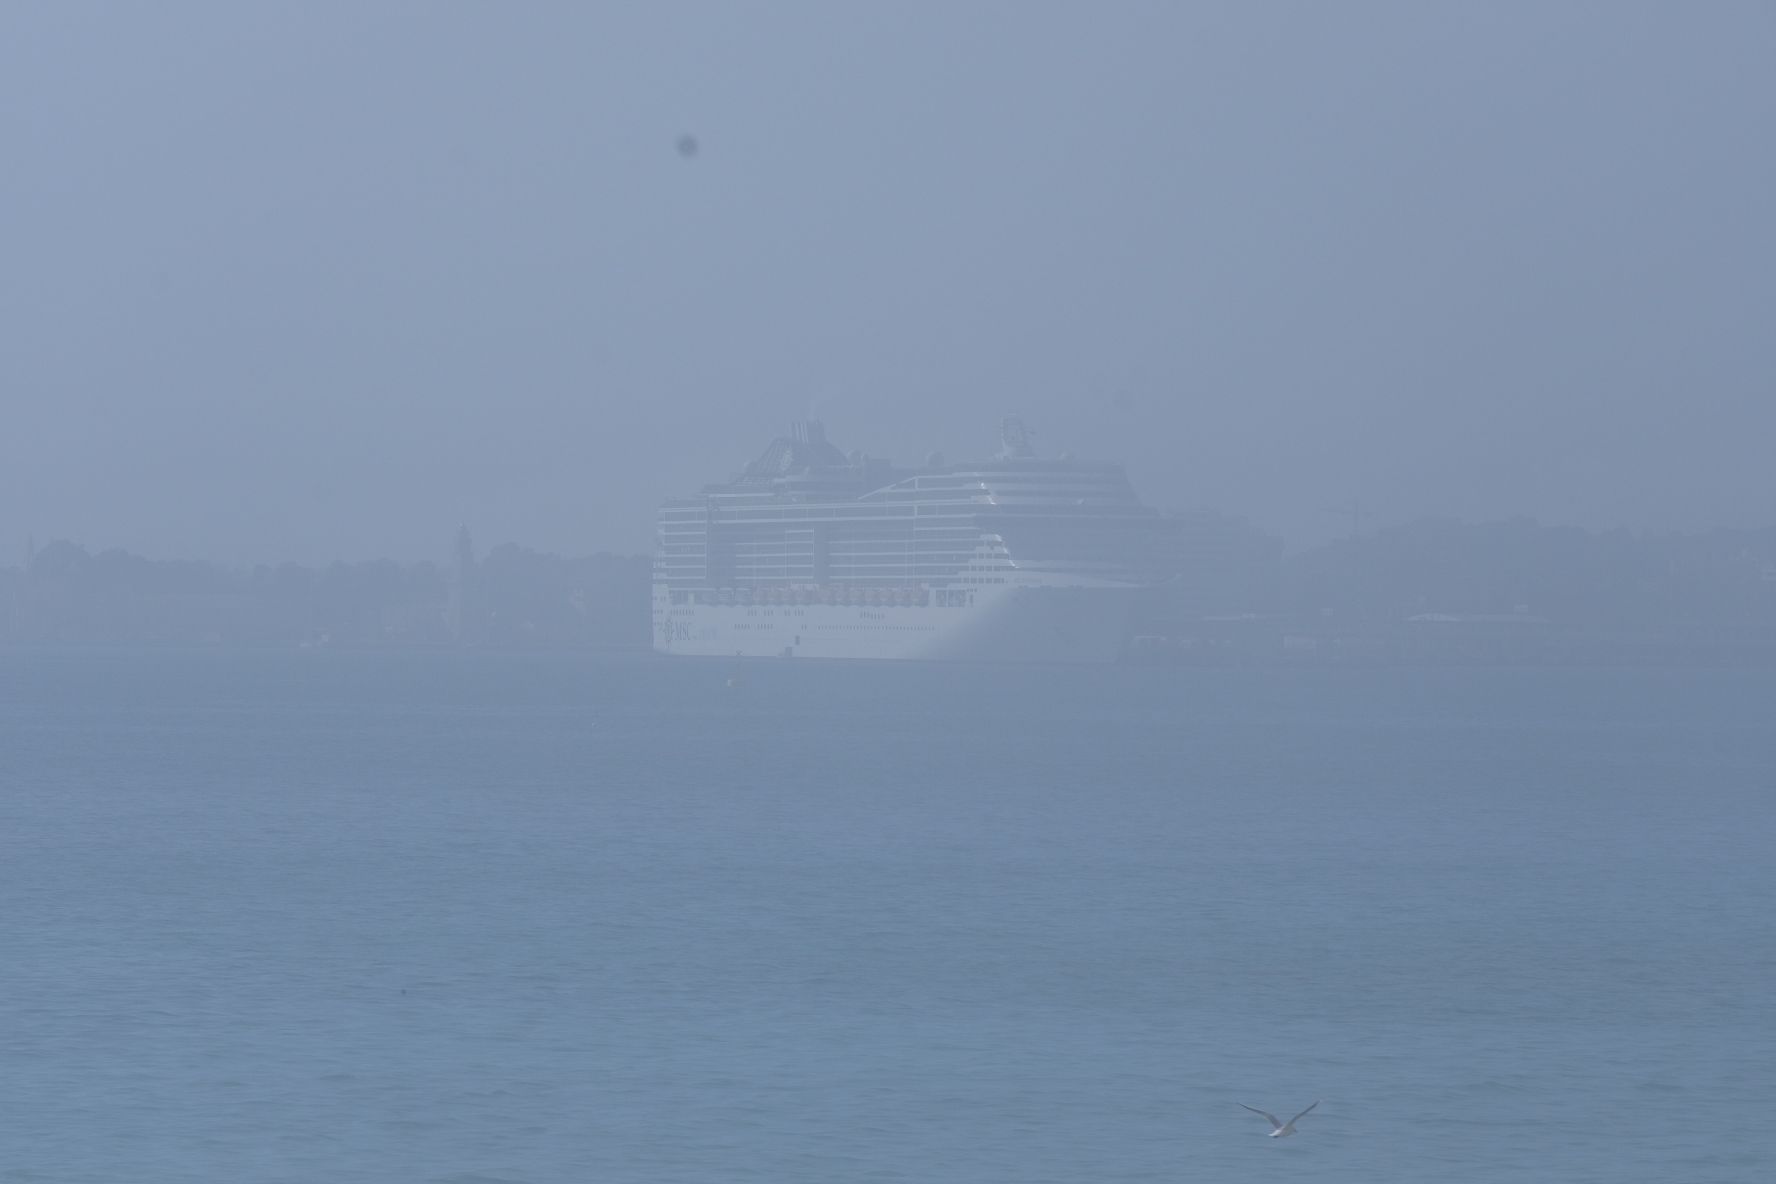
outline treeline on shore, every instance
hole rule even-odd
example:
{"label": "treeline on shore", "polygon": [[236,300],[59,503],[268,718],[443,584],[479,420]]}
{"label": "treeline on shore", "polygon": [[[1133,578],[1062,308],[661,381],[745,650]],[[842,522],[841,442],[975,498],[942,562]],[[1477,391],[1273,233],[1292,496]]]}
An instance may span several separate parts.
{"label": "treeline on shore", "polygon": [[1549,527],[1524,519],[1480,523],[1427,519],[1374,531],[1285,558],[1243,581],[1246,602],[1197,594],[1184,582],[1147,624],[1137,652],[1147,658],[1216,661],[1263,659],[1326,661],[1776,661],[1776,528],[1682,533]]}
{"label": "treeline on shore", "polygon": [[[1425,657],[1543,658],[1656,651],[1776,656],[1776,528],[1681,534],[1549,527],[1523,519],[1488,523],[1427,520],[1386,528],[1293,555],[1255,531],[1203,552],[1175,583],[1150,597],[1138,627],[1137,656],[1162,659]],[[94,554],[74,542],[56,541],[32,552],[22,567],[0,568],[0,639],[18,642],[132,642],[345,645],[648,646],[650,558],[606,553],[567,558],[504,543],[477,559],[463,535],[452,563],[367,562],[232,568],[194,560],[154,560],[112,549]]]}
{"label": "treeline on shore", "polygon": [[648,586],[651,561],[645,557],[604,554],[565,558],[505,543],[477,560],[463,548],[455,564],[382,560],[311,567],[290,563],[233,568],[192,560],[152,560],[115,549],[93,554],[77,544],[60,540],[34,551],[24,569],[0,570],[0,605],[10,605],[0,626],[13,640],[50,642],[109,641],[339,645],[406,644],[646,646],[649,636]]}

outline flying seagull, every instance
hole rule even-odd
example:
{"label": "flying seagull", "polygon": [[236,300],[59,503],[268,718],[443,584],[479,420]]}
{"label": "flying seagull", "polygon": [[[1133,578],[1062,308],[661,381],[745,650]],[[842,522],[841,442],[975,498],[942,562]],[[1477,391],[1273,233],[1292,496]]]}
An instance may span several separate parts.
{"label": "flying seagull", "polygon": [[1271,1123],[1273,1129],[1268,1137],[1277,1138],[1284,1137],[1296,1133],[1295,1123],[1310,1112],[1319,1104],[1319,1099],[1286,1122],[1282,1122],[1269,1112],[1239,1103],[1242,1107],[1262,1116]]}

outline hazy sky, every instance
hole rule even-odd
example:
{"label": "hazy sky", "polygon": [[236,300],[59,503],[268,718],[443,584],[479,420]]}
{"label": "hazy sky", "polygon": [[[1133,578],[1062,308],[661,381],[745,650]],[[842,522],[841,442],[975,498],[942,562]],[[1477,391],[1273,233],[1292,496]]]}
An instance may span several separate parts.
{"label": "hazy sky", "polygon": [[15,562],[26,535],[227,561],[444,556],[455,528],[560,552],[649,549],[656,502],[730,474],[816,401],[835,443],[905,460],[990,452],[1002,412],[1022,412],[1042,449],[1124,461],[1148,501],[1241,512],[1300,546],[1349,528],[1325,507],[1360,499],[1385,523],[1430,513],[1683,528],[1776,522],[1776,3],[1446,3],[389,3],[9,4],[0,9],[0,499],[0,562]]}

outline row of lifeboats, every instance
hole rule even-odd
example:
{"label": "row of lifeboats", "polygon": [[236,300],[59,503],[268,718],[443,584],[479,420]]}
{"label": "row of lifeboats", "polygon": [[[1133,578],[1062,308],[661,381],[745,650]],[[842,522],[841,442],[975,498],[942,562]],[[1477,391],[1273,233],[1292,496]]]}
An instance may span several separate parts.
{"label": "row of lifeboats", "polygon": [[726,605],[835,605],[874,607],[930,605],[930,591],[922,586],[872,587],[827,585],[818,587],[727,588],[696,594],[699,602]]}

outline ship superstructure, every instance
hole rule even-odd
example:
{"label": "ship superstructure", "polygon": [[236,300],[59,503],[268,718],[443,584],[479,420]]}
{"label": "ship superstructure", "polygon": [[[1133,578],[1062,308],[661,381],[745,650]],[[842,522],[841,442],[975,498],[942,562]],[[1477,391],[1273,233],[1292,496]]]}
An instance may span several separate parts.
{"label": "ship superstructure", "polygon": [[934,454],[918,469],[905,469],[833,446],[819,421],[799,422],[732,481],[666,503],[659,511],[653,598],[655,648],[664,652],[708,655],[1096,662],[1115,658],[1126,642],[1137,593],[1173,575],[1179,559],[1174,523],[1139,501],[1118,464],[1038,458],[1021,421],[1009,416],[1001,425],[1001,449],[989,460],[950,465]]}

